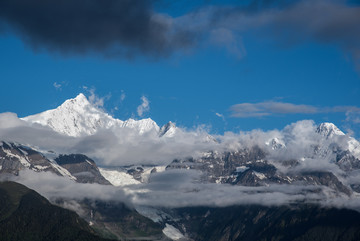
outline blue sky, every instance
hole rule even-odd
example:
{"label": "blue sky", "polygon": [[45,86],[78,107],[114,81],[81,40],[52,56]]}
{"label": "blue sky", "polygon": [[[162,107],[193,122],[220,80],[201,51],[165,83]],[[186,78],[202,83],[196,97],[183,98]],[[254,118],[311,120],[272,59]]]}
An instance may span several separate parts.
{"label": "blue sky", "polygon": [[[41,1],[34,1],[34,15],[23,16],[20,7],[26,1],[18,0],[13,2],[3,1],[8,10],[0,10],[0,112],[15,112],[21,117],[54,108],[67,99],[75,97],[80,91],[89,96],[93,93],[104,100],[104,108],[115,117],[121,119],[150,117],[160,125],[172,120],[179,126],[190,128],[205,126],[212,133],[235,132],[256,129],[281,129],[286,125],[298,120],[311,119],[318,123],[326,121],[334,123],[344,131],[360,137],[360,28],[354,24],[360,22],[360,8],[357,4],[341,0],[327,1],[295,1],[291,4],[284,4],[280,1],[250,1],[240,6],[234,0],[224,3],[217,1],[194,1],[192,5],[163,4],[160,0],[154,5],[150,3],[129,7],[149,10],[151,17],[167,27],[165,32],[155,32],[145,36],[141,31],[150,31],[139,26],[145,23],[132,19],[131,23],[126,22],[126,28],[116,36],[105,29],[91,31],[95,25],[91,21],[82,23],[75,13],[70,20],[81,25],[81,29],[89,28],[90,32],[72,34],[65,20],[66,13],[52,9],[59,18],[49,21],[48,26],[58,29],[54,32],[44,27],[44,22],[35,20],[50,6],[41,6]],[[149,101],[149,106],[140,116],[136,109],[143,101],[143,96]],[[125,26],[121,17],[113,23],[115,29]],[[83,13],[90,18],[94,11],[90,10]],[[125,36],[132,31],[140,31],[130,37]],[[74,6],[74,13],[83,7]],[[105,36],[101,40],[96,39],[97,35]],[[103,23],[100,16],[96,23]],[[33,19],[35,24],[26,24]],[[57,39],[50,38],[52,33]],[[109,20],[103,22],[108,26]]]}

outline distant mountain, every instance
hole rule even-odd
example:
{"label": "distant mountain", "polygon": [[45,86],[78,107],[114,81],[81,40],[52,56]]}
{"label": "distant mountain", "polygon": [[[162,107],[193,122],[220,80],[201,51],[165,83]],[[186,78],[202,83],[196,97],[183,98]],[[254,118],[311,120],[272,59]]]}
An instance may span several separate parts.
{"label": "distant mountain", "polygon": [[[211,151],[205,153],[199,158],[193,158],[177,159],[167,166],[166,169],[189,169],[198,170],[203,173],[202,178],[202,182],[218,183],[247,186],[266,186],[272,184],[282,184],[303,183],[307,185],[323,186],[330,187],[336,193],[342,193],[350,196],[352,192],[359,193],[360,189],[359,185],[351,185],[346,181],[346,177],[353,173],[360,170],[360,161],[358,153],[360,149],[360,143],[352,137],[347,136],[342,132],[332,123],[323,123],[318,126],[314,132],[314,137],[318,139],[315,145],[311,145],[308,155],[298,159],[282,159],[274,161],[273,159],[282,153],[286,152],[290,143],[275,137],[266,142],[262,147],[255,145],[251,147],[241,148],[235,151],[226,151],[222,153]],[[296,171],[306,158],[315,161],[323,159],[336,165],[347,174],[341,176],[329,170],[321,170],[320,168],[316,170],[307,169]]]}
{"label": "distant mountain", "polygon": [[[55,131],[62,134],[75,137],[91,135],[102,129],[109,129],[126,128],[134,130],[139,134],[143,134],[147,132],[154,131],[158,133],[162,136],[172,136],[176,127],[173,123],[170,127],[165,127],[160,130],[160,127],[151,118],[138,120],[130,119],[123,121],[112,117],[101,109],[90,103],[86,97],[81,92],[79,95],[72,99],[67,100],[61,105],[55,109],[50,110],[37,114],[21,118],[23,120],[30,123],[34,123],[49,127]],[[170,132],[165,135],[168,130]]]}
{"label": "distant mountain", "polygon": [[97,183],[106,185],[110,185],[110,182],[105,179],[101,174],[95,162],[91,159],[84,155],[78,154],[71,154],[69,155],[59,155],[55,160],[57,164],[69,171],[71,175],[75,177],[77,182],[84,183]]}
{"label": "distant mountain", "polygon": [[70,240],[99,241],[106,240],[99,237],[91,227],[74,212],[53,205],[43,197],[34,191],[20,184],[13,182],[0,182],[0,228],[1,232],[0,236],[0,240],[5,241],[17,241],[24,240],[45,241],[50,240],[57,241]]}
{"label": "distant mountain", "polygon": [[[119,188],[104,186],[99,187],[109,190],[121,190],[134,204],[134,209],[129,208],[121,202],[100,200],[96,197],[82,200],[67,200],[62,197],[51,201],[68,208],[72,206],[81,209],[81,216],[104,236],[119,239],[131,237],[135,239],[166,240],[163,234],[174,240],[342,240],[359,240],[360,226],[358,220],[360,214],[356,211],[321,207],[314,204],[337,205],[349,204],[349,208],[354,209],[360,205],[355,204],[360,195],[360,143],[354,138],[344,133],[332,123],[322,123],[317,126],[311,121],[301,121],[288,125],[283,129],[266,132],[256,131],[243,134],[228,133],[223,136],[212,136],[205,132],[187,131],[170,122],[160,128],[152,119],[137,120],[131,119],[124,121],[113,118],[102,110],[89,102],[83,94],[79,94],[76,98],[68,100],[56,109],[23,118],[29,125],[42,125],[70,138],[63,139],[76,140],[77,149],[82,151],[81,144],[94,149],[94,153],[109,154],[124,163],[131,163],[126,166],[103,166],[99,168],[92,157],[76,153],[61,154],[31,146],[7,141],[0,141],[0,174],[21,175],[21,170],[29,169],[35,172],[51,172],[57,175],[66,177],[78,183],[98,184],[120,186]],[[222,207],[222,202],[243,203],[242,195],[249,195],[250,199],[260,197],[259,204],[268,205],[268,201],[261,198],[269,196],[278,206],[242,205],[227,207]],[[199,207],[205,198],[212,198],[211,192],[197,198],[196,193],[204,193],[201,187],[207,187],[211,190],[222,190],[214,201],[221,207]],[[189,204],[191,200],[179,200],[180,206],[186,208],[175,208],[173,203],[166,204],[166,200],[174,200],[174,188],[179,197],[194,198],[197,206]],[[120,139],[106,139],[106,135],[97,138],[96,133],[112,133]],[[116,161],[105,160],[108,155],[100,155],[104,163],[116,164]],[[162,159],[161,154],[166,155],[167,162],[154,160],[159,157]],[[151,200],[156,200],[157,205],[152,206]],[[161,165],[149,165],[149,163],[161,163]],[[237,189],[241,195],[233,194]],[[346,220],[338,224],[338,220]],[[122,151],[117,154],[117,148]]]}
{"label": "distant mountain", "polygon": [[[0,141],[0,174],[10,174],[19,175],[20,170],[28,169],[37,172],[51,172],[57,175],[66,177],[80,183],[96,183],[110,185],[110,183],[103,177],[94,161],[87,156],[78,154],[66,155],[59,155],[55,153],[36,150],[31,147],[15,143]],[[52,155],[52,158],[48,157]]]}

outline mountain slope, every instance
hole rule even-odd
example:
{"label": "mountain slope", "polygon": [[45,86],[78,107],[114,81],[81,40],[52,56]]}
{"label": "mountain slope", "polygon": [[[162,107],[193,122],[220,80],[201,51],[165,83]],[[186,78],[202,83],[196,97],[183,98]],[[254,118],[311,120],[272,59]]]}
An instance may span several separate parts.
{"label": "mountain slope", "polygon": [[0,185],[0,226],[1,233],[0,240],[18,240],[27,241],[34,240],[39,241],[44,240],[90,240],[104,240],[96,235],[94,231],[75,213],[71,211],[52,205],[44,198],[37,193],[20,184],[13,182],[2,182]]}
{"label": "mountain slope", "polygon": [[273,207],[269,207],[254,205],[245,205],[241,206],[234,206],[222,208],[196,207],[184,208],[173,210],[178,220],[178,227],[186,230],[191,239],[198,241],[244,241],[250,241],[255,240],[270,241],[274,240],[281,241],[338,241],[336,240],[356,241],[360,240],[360,213],[352,210],[329,208],[322,208],[315,205],[299,205],[295,207],[287,206]]}
{"label": "mountain slope", "polygon": [[[0,141],[0,174],[11,174],[18,175],[21,170],[29,169],[35,172],[51,172],[57,175],[66,177],[79,183],[97,183],[106,185],[110,185],[110,182],[105,179],[100,172],[95,162],[87,156],[79,154],[59,155],[53,152],[47,153],[32,149],[31,147],[15,143]],[[51,156],[51,158],[46,156]]]}

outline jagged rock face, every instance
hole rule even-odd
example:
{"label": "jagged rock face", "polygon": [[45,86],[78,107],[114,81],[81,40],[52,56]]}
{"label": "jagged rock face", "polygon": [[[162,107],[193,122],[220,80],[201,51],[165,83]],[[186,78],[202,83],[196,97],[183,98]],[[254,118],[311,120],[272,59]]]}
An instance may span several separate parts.
{"label": "jagged rock face", "polygon": [[101,174],[98,168],[93,160],[84,155],[78,154],[73,154],[69,155],[61,155],[54,160],[62,167],[69,171],[76,178],[77,182],[84,183],[96,183],[110,185],[110,184]]}
{"label": "jagged rock face", "polygon": [[60,175],[59,171],[58,171],[50,161],[40,153],[32,149],[25,146],[12,143],[4,142],[0,142],[0,173],[9,173],[13,174],[18,175],[19,171],[27,168],[31,170],[39,172],[40,171],[49,171]]}
{"label": "jagged rock face", "polygon": [[[171,164],[167,166],[167,169],[189,169],[198,170],[203,173],[201,178],[201,182],[223,183],[246,186],[267,186],[271,184],[281,184],[302,183],[306,185],[325,186],[329,187],[336,192],[351,195],[352,191],[357,191],[357,189],[352,190],[351,186],[347,186],[340,181],[334,174],[328,171],[314,171],[290,172],[284,173],[267,160],[267,155],[265,151],[256,146],[252,148],[247,148],[234,152],[228,152],[221,154],[212,152],[204,154],[204,157],[198,159],[190,158],[182,160],[174,160]],[[294,160],[281,161],[281,165],[289,169],[297,166],[300,161]],[[354,158],[354,165],[358,165],[359,161]]]}
{"label": "jagged rock face", "polygon": [[29,169],[36,172],[51,172],[60,176],[64,176],[81,183],[96,183],[110,185],[110,184],[101,174],[97,166],[93,160],[84,155],[77,154],[67,155],[60,155],[54,160],[48,158],[42,153],[24,145],[6,142],[0,142],[0,173],[6,173],[18,175],[21,170]]}

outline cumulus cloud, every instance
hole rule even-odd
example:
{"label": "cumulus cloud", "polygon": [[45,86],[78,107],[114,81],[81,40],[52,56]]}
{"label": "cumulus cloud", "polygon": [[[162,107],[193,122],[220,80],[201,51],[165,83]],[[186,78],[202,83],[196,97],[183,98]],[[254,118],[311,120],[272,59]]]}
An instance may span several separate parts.
{"label": "cumulus cloud", "polygon": [[360,108],[355,106],[345,106],[323,107],[318,107],[309,105],[297,104],[283,102],[267,101],[256,103],[244,103],[236,104],[230,107],[230,109],[232,112],[232,117],[244,118],[253,117],[260,117],[272,115],[277,114],[307,114],[328,113],[332,113],[341,112],[345,113],[352,112],[360,112]]}
{"label": "cumulus cloud", "polygon": [[150,104],[148,99],[144,96],[142,96],[141,99],[142,103],[137,107],[137,113],[139,117],[142,117],[144,113],[149,111],[150,109]]}

